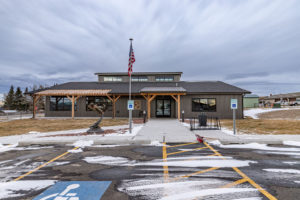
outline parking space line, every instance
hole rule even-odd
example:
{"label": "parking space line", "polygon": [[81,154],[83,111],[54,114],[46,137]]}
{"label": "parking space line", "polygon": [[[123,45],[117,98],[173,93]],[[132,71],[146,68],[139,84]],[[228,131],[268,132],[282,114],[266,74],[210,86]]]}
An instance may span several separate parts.
{"label": "parking space line", "polygon": [[223,186],[220,188],[229,188],[239,184],[241,184],[248,181],[248,180],[249,179],[243,178],[238,180]]}
{"label": "parking space line", "polygon": [[[232,167],[237,173],[245,179],[247,179],[247,183],[248,182],[259,191],[264,195],[270,200],[277,200],[277,198],[276,198],[260,186],[254,181],[245,174],[240,170],[236,167]],[[221,154],[208,144],[205,142],[203,142],[206,146],[214,152],[224,160],[226,160]]]}
{"label": "parking space line", "polygon": [[[167,149],[166,151],[167,146],[166,143],[163,143],[163,162],[167,163]],[[164,172],[164,178],[165,182],[167,182],[169,178],[168,166],[166,165],[163,166]]]}
{"label": "parking space line", "polygon": [[197,148],[189,150],[180,151],[169,153],[167,153],[167,156],[177,154],[186,152],[190,152],[194,151],[209,148],[207,147],[200,147],[202,148]]}
{"label": "parking space line", "polygon": [[182,176],[177,177],[171,180],[174,181],[184,178],[187,178],[195,175],[204,173],[215,170],[219,169],[221,167],[211,167],[213,168],[209,168],[204,170],[199,171],[189,174]]}
{"label": "parking space line", "polygon": [[[22,175],[12,181],[17,181],[25,177],[38,170],[55,161],[60,158],[65,156],[66,155],[70,153],[69,151],[66,152],[58,156],[43,164],[28,172],[26,174]],[[76,147],[71,150],[75,150],[79,148],[80,147]]]}
{"label": "parking space line", "polygon": [[199,142],[195,142],[191,143],[182,144],[170,146],[166,147],[168,148],[177,147],[189,145],[193,144],[197,144]]}

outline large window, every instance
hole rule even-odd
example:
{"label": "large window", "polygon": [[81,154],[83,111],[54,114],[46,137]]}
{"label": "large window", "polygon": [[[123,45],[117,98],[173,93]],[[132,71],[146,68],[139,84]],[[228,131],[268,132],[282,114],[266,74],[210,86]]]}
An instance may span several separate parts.
{"label": "large window", "polygon": [[[57,97],[53,96],[55,97],[50,97],[50,111],[71,111],[72,109],[72,101],[66,97]],[[75,107],[74,105],[75,110],[77,110],[77,106],[75,101]]]}
{"label": "large window", "polygon": [[122,77],[116,76],[105,76],[104,79],[104,81],[111,82],[121,82],[122,81]]}
{"label": "large window", "polygon": [[216,99],[214,98],[193,98],[192,101],[192,111],[195,112],[216,112]]}
{"label": "large window", "polygon": [[147,82],[148,81],[148,77],[146,76],[132,76],[132,81],[135,82]]}
{"label": "large window", "polygon": [[160,76],[156,76],[156,81],[168,82],[173,81],[174,81],[174,76],[166,75],[158,75]]}
{"label": "large window", "polygon": [[106,105],[108,110],[111,110],[112,102],[106,97],[96,97],[92,96],[90,97],[86,97],[86,110],[90,111],[92,110],[88,108],[88,105],[91,103],[93,103],[99,106],[103,105],[104,104]]}

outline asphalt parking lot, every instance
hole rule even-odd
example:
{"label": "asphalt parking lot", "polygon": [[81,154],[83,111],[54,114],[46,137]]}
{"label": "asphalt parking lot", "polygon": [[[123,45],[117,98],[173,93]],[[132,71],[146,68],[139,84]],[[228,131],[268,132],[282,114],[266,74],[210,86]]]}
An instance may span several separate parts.
{"label": "asphalt parking lot", "polygon": [[[186,143],[182,144],[166,144],[166,146],[128,146],[98,145],[90,146],[80,149],[69,146],[35,146],[17,147],[9,151],[1,152],[0,163],[0,176],[2,188],[10,188],[4,191],[10,190],[10,197],[0,196],[3,199],[9,200],[14,199],[59,199],[56,195],[65,195],[64,200],[76,200],[76,194],[81,195],[89,193],[89,189],[84,189],[84,185],[93,184],[102,189],[92,198],[105,200],[120,199],[228,199],[277,199],[292,200],[299,199],[300,191],[300,148],[290,146],[270,145],[265,149],[249,149],[236,146],[229,148],[221,148],[214,145],[194,143]],[[67,192],[67,187],[73,192]],[[75,191],[82,187],[82,191]],[[49,195],[53,191],[53,196]]]}

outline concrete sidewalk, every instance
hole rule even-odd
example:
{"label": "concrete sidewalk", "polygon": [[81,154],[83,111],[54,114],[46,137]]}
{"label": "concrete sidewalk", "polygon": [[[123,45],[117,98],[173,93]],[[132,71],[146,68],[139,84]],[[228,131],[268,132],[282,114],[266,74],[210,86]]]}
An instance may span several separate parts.
{"label": "concrete sidewalk", "polygon": [[163,142],[165,137],[165,142],[172,143],[191,142],[195,142],[197,141],[195,136],[193,132],[188,129],[190,128],[185,126],[176,119],[151,119],[138,133],[135,137],[135,139],[140,140],[147,140]]}

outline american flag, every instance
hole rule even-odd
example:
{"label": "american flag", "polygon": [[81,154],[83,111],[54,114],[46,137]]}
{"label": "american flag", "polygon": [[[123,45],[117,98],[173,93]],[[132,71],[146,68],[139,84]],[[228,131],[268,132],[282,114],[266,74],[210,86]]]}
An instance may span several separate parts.
{"label": "american flag", "polygon": [[135,61],[134,52],[132,46],[132,42],[130,45],[129,57],[128,70],[128,76],[131,76],[132,72],[132,66]]}

